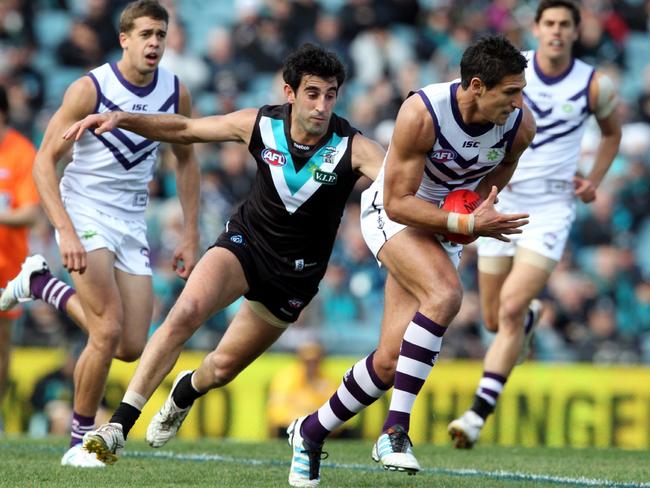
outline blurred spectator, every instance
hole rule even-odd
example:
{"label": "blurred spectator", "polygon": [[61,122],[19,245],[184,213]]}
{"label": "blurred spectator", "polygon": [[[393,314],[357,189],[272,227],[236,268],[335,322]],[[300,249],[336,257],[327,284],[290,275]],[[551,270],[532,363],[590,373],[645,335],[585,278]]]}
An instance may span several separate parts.
{"label": "blurred spectator", "polygon": [[[61,367],[48,373],[36,382],[30,401],[32,409],[32,414],[30,421],[29,431],[32,436],[42,437],[48,434],[62,436],[69,432],[72,415],[72,404],[74,392],[74,367],[83,348],[83,341],[72,346],[67,354]],[[103,400],[98,415],[98,422],[108,418],[109,412],[105,407],[105,403]]]}
{"label": "blurred spectator", "polygon": [[[233,12],[208,25],[193,8],[198,2],[164,0],[174,19],[169,31],[166,59],[191,88],[196,112],[225,113],[272,100],[284,85],[276,70],[291,47],[305,41],[318,43],[340,55],[347,65],[350,77],[339,94],[339,108],[366,134],[379,140],[385,147],[389,143],[397,107],[413,88],[456,78],[458,58],[470,41],[488,32],[501,32],[523,49],[535,47],[530,31],[537,1],[490,0],[436,1],[398,0],[233,0]],[[627,361],[635,357],[650,364],[649,300],[650,260],[650,105],[649,3],[632,0],[605,2],[595,0],[582,2],[583,27],[576,55],[606,71],[622,94],[621,117],[625,121],[621,150],[591,209],[581,206],[565,257],[544,294],[547,305],[533,356],[545,360],[588,360]],[[38,140],[39,130],[50,114],[42,108],[63,95],[66,66],[89,68],[99,63],[102,56],[116,48],[115,13],[127,0],[90,0],[81,3],[62,0],[9,0],[0,2],[0,82],[7,85],[15,125]],[[322,337],[331,352],[368,352],[370,338],[376,338],[382,307],[382,271],[378,270],[358,232],[358,208],[353,197],[333,253],[333,267],[324,282],[323,293],[274,347],[278,350],[294,348],[306,338]],[[251,186],[251,168],[243,145],[205,145],[195,148],[202,164],[201,244],[204,248],[212,243],[227,217]],[[160,169],[151,187],[151,240],[158,315],[165,312],[184,285],[168,275],[169,262],[160,259],[160,249],[177,236],[177,207],[166,202],[177,191],[170,175],[174,162],[165,149],[160,151]],[[473,299],[476,286],[474,251],[467,248],[460,271],[467,292],[462,312],[450,332],[457,337],[444,355],[473,357],[488,339],[475,335],[479,314]],[[48,316],[36,308],[20,322],[14,340],[23,343],[62,345],[72,329],[57,316]],[[68,14],[72,23],[67,38],[56,51],[36,44],[34,27],[49,10],[59,16]],[[46,253],[52,267],[61,262],[50,229],[38,222],[30,240],[34,250]],[[189,344],[199,347],[218,339],[228,321],[222,314]],[[581,169],[588,172],[598,140],[586,133]],[[185,47],[185,33],[204,35],[201,60]],[[342,346],[326,337],[331,327],[348,338]],[[602,334],[606,324],[616,327],[613,335]],[[622,349],[614,351],[607,345],[614,340]],[[607,306],[615,311],[613,321]]]}
{"label": "blurred spectator", "polygon": [[101,64],[105,54],[102,50],[97,33],[92,28],[88,23],[80,19],[75,19],[72,23],[69,34],[61,43],[57,48],[57,55],[62,64],[69,67],[78,67],[87,70],[91,69]]}
{"label": "blurred spectator", "polygon": [[9,44],[24,44],[35,45],[36,40],[35,38],[33,25],[35,2],[27,0],[5,0],[0,3],[0,44],[4,45]]}
{"label": "blurred spectator", "polygon": [[29,135],[32,131],[37,112],[43,107],[45,95],[45,81],[43,75],[33,64],[33,58],[35,51],[35,47],[28,44],[18,44],[8,50],[7,55],[8,66],[6,74],[2,77],[9,93],[9,101],[12,114],[12,121],[15,127],[22,132]]}
{"label": "blurred spectator", "polygon": [[[236,58],[233,49],[233,40],[230,32],[224,28],[215,28],[209,33],[208,44],[204,60],[207,64],[209,72],[206,88],[207,92],[212,92],[222,99],[232,99],[237,96],[239,92],[247,89],[248,83],[253,76],[254,72],[250,66]],[[218,108],[219,113],[230,113],[234,108],[227,102],[222,102]]]}
{"label": "blurred spectator", "polygon": [[400,38],[393,34],[389,27],[388,23],[377,23],[371,28],[361,32],[355,37],[350,46],[350,52],[354,65],[354,71],[357,81],[366,88],[378,83],[385,76],[395,77],[406,64],[415,58],[413,46],[409,45]]}
{"label": "blurred spectator", "polygon": [[283,368],[276,373],[272,379],[269,388],[269,396],[267,408],[267,417],[270,436],[282,438],[286,437],[286,429],[293,420],[319,408],[337,388],[337,382],[326,376],[322,370],[322,364],[324,353],[322,346],[315,342],[306,342],[299,347],[297,351],[298,361]]}
{"label": "blurred spectator", "polygon": [[107,54],[120,49],[119,38],[118,31],[116,27],[116,12],[121,12],[120,8],[116,8],[116,2],[107,0],[85,0],[85,13],[84,22],[96,33],[100,49],[102,53]]}
{"label": "blurred spectator", "polygon": [[165,53],[159,65],[165,68],[176,74],[181,82],[185,84],[190,93],[194,93],[205,86],[209,78],[209,71],[203,59],[189,52],[186,48],[186,37],[185,28],[180,22],[173,22],[168,26]]}
{"label": "blurred spectator", "polygon": [[604,28],[598,13],[583,9],[580,27],[580,37],[575,46],[575,56],[594,66],[607,63],[613,63],[619,66],[624,66],[624,50],[611,36]]}

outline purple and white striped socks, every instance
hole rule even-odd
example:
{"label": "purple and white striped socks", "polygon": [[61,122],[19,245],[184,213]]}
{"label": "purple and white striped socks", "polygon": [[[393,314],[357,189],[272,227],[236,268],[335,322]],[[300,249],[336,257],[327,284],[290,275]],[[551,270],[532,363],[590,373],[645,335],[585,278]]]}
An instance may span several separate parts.
{"label": "purple and white striped socks", "polygon": [[417,311],[405,332],[396,369],[394,388],[389,410],[382,432],[386,432],[390,428],[396,425],[401,425],[407,433],[410,426],[410,416],[413,405],[417,396],[435,363],[441,348],[442,338],[447,328],[436,323]]}
{"label": "purple and white striped socks", "polygon": [[48,271],[37,274],[33,274],[30,281],[30,292],[35,298],[43,300],[65,313],[66,311],[66,305],[71,296],[75,294],[76,290],[54,276]]}
{"label": "purple and white striped socks", "polygon": [[484,371],[475,394],[474,402],[471,409],[485,420],[495,409],[499,397],[504,388],[507,378],[499,374]]}
{"label": "purple and white striped socks", "polygon": [[309,415],[302,424],[301,435],[309,442],[318,445],[322,444],[327,436],[363,409],[370,405],[389,390],[390,385],[385,385],[380,379],[372,366],[374,353],[359,361],[345,374],[342,382],[332,397],[317,411]]}
{"label": "purple and white striped socks", "polygon": [[70,448],[82,442],[84,434],[94,429],[95,416],[90,417],[81,415],[73,411],[73,416],[71,430]]}

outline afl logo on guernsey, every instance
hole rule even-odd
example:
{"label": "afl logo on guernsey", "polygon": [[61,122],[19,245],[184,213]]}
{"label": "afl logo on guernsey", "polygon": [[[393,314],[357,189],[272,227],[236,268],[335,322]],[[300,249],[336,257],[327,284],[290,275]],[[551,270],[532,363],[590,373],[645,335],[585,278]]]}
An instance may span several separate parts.
{"label": "afl logo on guernsey", "polygon": [[446,163],[453,160],[457,157],[457,153],[455,151],[447,149],[438,149],[436,150],[432,150],[429,154],[431,161],[435,163]]}
{"label": "afl logo on guernsey", "polygon": [[268,165],[281,167],[286,164],[286,159],[285,155],[278,151],[270,148],[265,148],[261,154],[262,158]]}

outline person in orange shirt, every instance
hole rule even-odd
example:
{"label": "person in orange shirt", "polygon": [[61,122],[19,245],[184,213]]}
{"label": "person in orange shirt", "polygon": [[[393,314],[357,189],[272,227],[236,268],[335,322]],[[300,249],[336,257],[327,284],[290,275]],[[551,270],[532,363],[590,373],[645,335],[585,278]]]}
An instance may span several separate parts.
{"label": "person in orange shirt", "polygon": [[[0,86],[0,287],[2,287],[18,273],[28,251],[28,229],[36,220],[39,213],[39,198],[32,176],[32,167],[36,151],[32,143],[9,125],[9,108],[7,94],[4,88]],[[0,401],[2,400],[6,386],[8,373],[12,324],[20,314],[20,308],[8,311],[0,311]],[[2,421],[0,416],[0,432],[2,429]]]}
{"label": "person in orange shirt", "polygon": [[295,418],[305,415],[322,405],[336,390],[338,383],[326,376],[322,370],[322,364],[324,353],[322,346],[316,342],[308,341],[298,347],[297,354],[299,361],[288,365],[276,373],[272,379],[269,388],[269,398],[267,406],[267,413],[270,436],[275,437],[285,437],[287,428]]}

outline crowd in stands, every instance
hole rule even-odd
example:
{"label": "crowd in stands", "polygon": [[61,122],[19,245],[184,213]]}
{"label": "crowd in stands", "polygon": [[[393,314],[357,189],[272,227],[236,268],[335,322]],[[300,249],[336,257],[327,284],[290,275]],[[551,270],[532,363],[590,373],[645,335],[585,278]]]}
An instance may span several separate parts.
{"label": "crowd in stands", "polygon": [[[196,115],[216,114],[283,101],[279,68],[290,49],[305,41],[315,42],[341,55],[349,70],[349,78],[341,90],[337,111],[367,135],[387,146],[398,108],[409,91],[430,83],[456,78],[460,55],[473,39],[485,33],[501,32],[522,49],[535,48],[531,31],[536,1],[496,0],[166,0],[172,19],[162,65],[174,71],[191,90]],[[534,342],[534,358],[545,361],[582,361],[602,363],[650,363],[650,51],[650,1],[583,0],[582,31],[575,55],[607,72],[615,81],[621,97],[620,111],[624,122],[622,147],[592,206],[581,204],[565,256],[554,273],[543,296],[546,307]],[[116,17],[126,2],[114,0],[9,0],[0,2],[0,83],[8,87],[14,125],[38,144],[46,123],[68,84],[94,66],[118,57]],[[350,201],[331,262],[319,294],[300,319],[277,343],[275,350],[293,350],[305,340],[320,340],[328,354],[369,352],[376,344],[381,318],[384,275],[365,246],[359,227],[359,188]],[[214,241],[234,207],[247,195],[256,168],[245,147],[234,144],[196,146],[202,169],[201,243],[204,249]],[[156,304],[152,327],[160,323],[184,285],[172,274],[169,260],[180,231],[181,213],[175,198],[174,159],[169,150],[161,150],[159,170],[152,185],[149,224]],[[443,357],[482,359],[488,337],[483,332],[478,304],[475,249],[467,246],[460,271],[466,288],[463,307],[446,337]],[[81,336],[75,326],[42,302],[29,306],[13,338],[17,344],[59,347]],[[45,255],[58,275],[63,272],[51,229],[44,218],[32,231],[31,250]],[[210,320],[188,343],[193,348],[212,348],[229,323],[228,310]],[[588,168],[597,144],[598,131],[588,129],[583,146],[582,168]]]}

